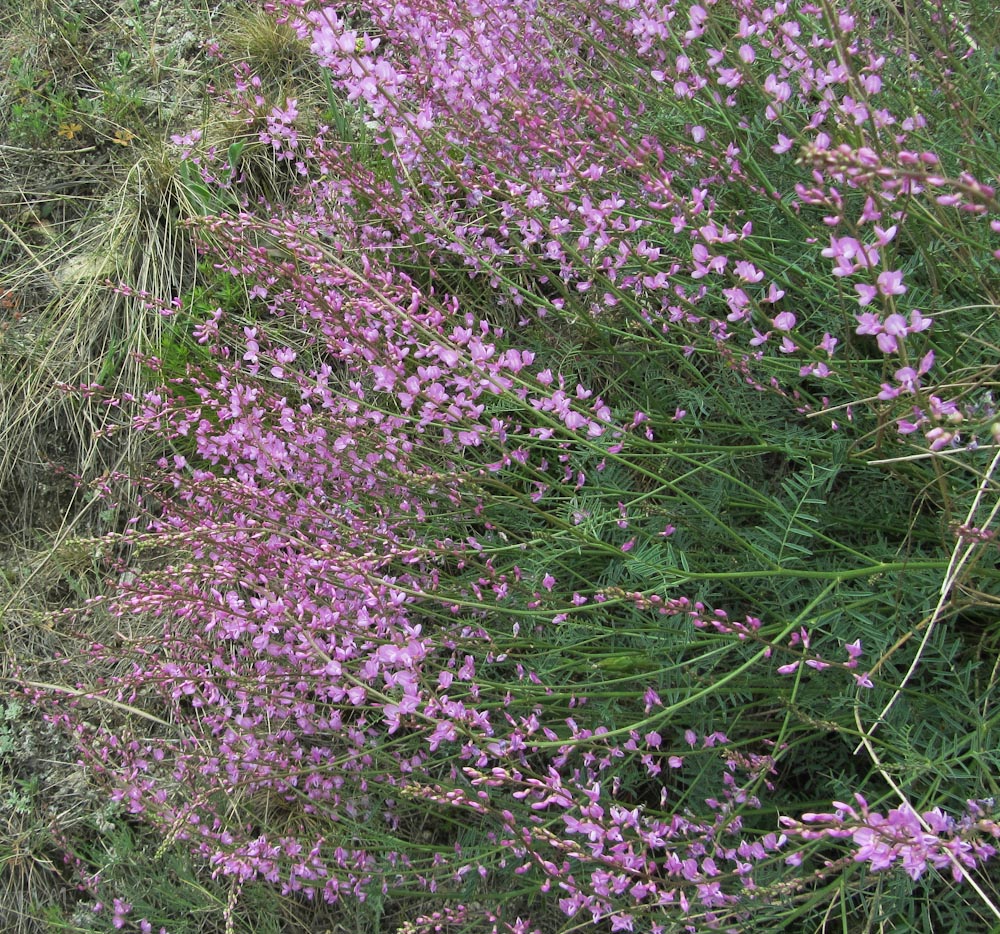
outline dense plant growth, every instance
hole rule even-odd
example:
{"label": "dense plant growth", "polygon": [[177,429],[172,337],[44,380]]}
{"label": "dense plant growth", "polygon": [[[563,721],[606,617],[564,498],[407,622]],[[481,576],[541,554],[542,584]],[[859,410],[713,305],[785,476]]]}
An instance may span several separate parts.
{"label": "dense plant growth", "polygon": [[[329,6],[285,0],[268,10],[303,46],[302,93],[242,62],[221,98],[243,140],[228,146],[196,131],[174,139],[186,191],[205,208],[197,231],[210,284],[178,297],[117,289],[165,319],[170,339],[157,392],[107,400],[160,448],[157,468],[138,481],[149,513],[110,541],[120,556],[117,640],[84,649],[103,680],[33,694],[127,814],[187,849],[239,892],[265,882],[294,900],[366,900],[402,931],[739,930],[988,930],[1000,922],[997,894],[996,521],[1000,423],[995,407],[1000,210],[995,193],[997,40],[951,0],[894,5],[719,2],[421,0]],[[114,927],[169,931],[172,920],[104,895]]]}

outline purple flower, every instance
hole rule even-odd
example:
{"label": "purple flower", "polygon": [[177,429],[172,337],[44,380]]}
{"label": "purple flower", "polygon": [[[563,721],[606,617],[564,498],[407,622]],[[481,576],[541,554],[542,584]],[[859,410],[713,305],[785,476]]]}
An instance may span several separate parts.
{"label": "purple flower", "polygon": [[867,306],[875,299],[878,294],[878,289],[874,286],[863,283],[857,283],[853,286],[859,295],[858,302],[860,306]]}

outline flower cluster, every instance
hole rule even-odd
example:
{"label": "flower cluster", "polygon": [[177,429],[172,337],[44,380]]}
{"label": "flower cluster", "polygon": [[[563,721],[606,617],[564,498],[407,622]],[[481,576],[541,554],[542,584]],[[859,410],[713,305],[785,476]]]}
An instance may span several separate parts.
{"label": "flower cluster", "polygon": [[948,816],[937,807],[919,814],[907,803],[884,814],[871,811],[863,796],[856,795],[856,806],[835,801],[833,813],[805,813],[800,820],[781,818],[785,831],[802,839],[849,839],[854,847],[854,861],[867,863],[872,871],[886,871],[898,862],[912,879],[919,879],[930,868],[949,872],[956,882],[962,881],[970,871],[997,854],[996,847],[985,841],[984,837],[1000,838],[1000,824],[987,812],[993,802],[969,801],[967,813],[959,819]]}

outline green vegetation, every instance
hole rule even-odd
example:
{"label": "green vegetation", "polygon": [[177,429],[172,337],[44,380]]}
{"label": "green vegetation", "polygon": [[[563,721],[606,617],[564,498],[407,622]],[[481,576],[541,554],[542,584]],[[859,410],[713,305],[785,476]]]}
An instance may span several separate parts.
{"label": "green vegetation", "polygon": [[420,7],[229,4],[0,0],[0,185],[0,672],[9,698],[0,704],[0,930],[13,932],[472,934],[687,930],[989,932],[1000,930],[997,515],[1000,214],[997,25],[988,2],[819,5],[574,3],[547,8],[434,1]]}

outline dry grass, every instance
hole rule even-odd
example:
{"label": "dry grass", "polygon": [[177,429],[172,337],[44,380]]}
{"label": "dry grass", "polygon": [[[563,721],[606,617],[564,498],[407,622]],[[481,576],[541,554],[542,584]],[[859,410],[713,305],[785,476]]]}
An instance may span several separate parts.
{"label": "dry grass", "polygon": [[[41,475],[49,472],[53,463],[87,481],[110,471],[128,470],[140,457],[133,435],[116,431],[122,420],[116,407],[107,404],[107,399],[140,394],[149,387],[150,375],[138,356],[157,352],[163,332],[163,318],[138,298],[117,294],[109,284],[125,280],[141,291],[158,296],[178,294],[194,285],[195,257],[189,233],[182,228],[183,203],[176,186],[163,176],[161,164],[141,156],[129,169],[123,182],[77,230],[74,238],[36,248],[26,247],[27,259],[5,285],[18,303],[0,338],[0,488],[8,504],[18,500],[22,506],[16,513],[8,506],[4,523],[9,530],[37,522],[39,508],[50,509]],[[80,386],[101,386],[95,396],[80,395]]]}
{"label": "dry grass", "polygon": [[309,68],[309,44],[300,38],[290,25],[275,23],[274,17],[259,8],[244,8],[235,9],[225,18],[220,35],[220,42],[228,57],[234,60],[248,62],[257,73],[273,82],[290,83]]}
{"label": "dry grass", "polygon": [[[0,680],[6,696],[13,681],[26,677],[73,686],[96,676],[83,650],[87,640],[111,641],[118,623],[107,612],[94,611],[83,634],[63,611],[103,593],[116,556],[103,553],[93,536],[120,524],[131,511],[129,487],[121,485],[118,510],[92,496],[91,485],[104,476],[135,471],[146,456],[124,413],[106,400],[146,392],[155,379],[139,358],[158,352],[164,332],[164,318],[137,298],[117,293],[110,285],[124,280],[137,290],[167,297],[192,289],[197,277],[193,237],[185,222],[203,214],[168,136],[188,127],[170,128],[156,116],[140,129],[127,110],[80,113],[81,137],[69,140],[53,132],[64,115],[50,88],[76,88],[105,108],[108,99],[89,92],[102,72],[102,62],[86,60],[87,42],[74,44],[74,30],[85,29],[117,41],[128,34],[128,3],[97,4],[96,0],[0,0],[0,70],[10,74],[15,63],[22,81],[0,84],[0,636]],[[0,932],[22,934],[64,929],[79,894],[61,853],[76,840],[100,839],[108,797],[82,769],[64,735],[44,722],[29,704],[0,703]],[[172,92],[175,98],[191,90],[190,69],[178,62]],[[130,126],[143,131],[121,146],[99,138]],[[174,100],[171,112],[191,111],[184,100]],[[77,387],[100,384],[100,390],[88,395]]]}

